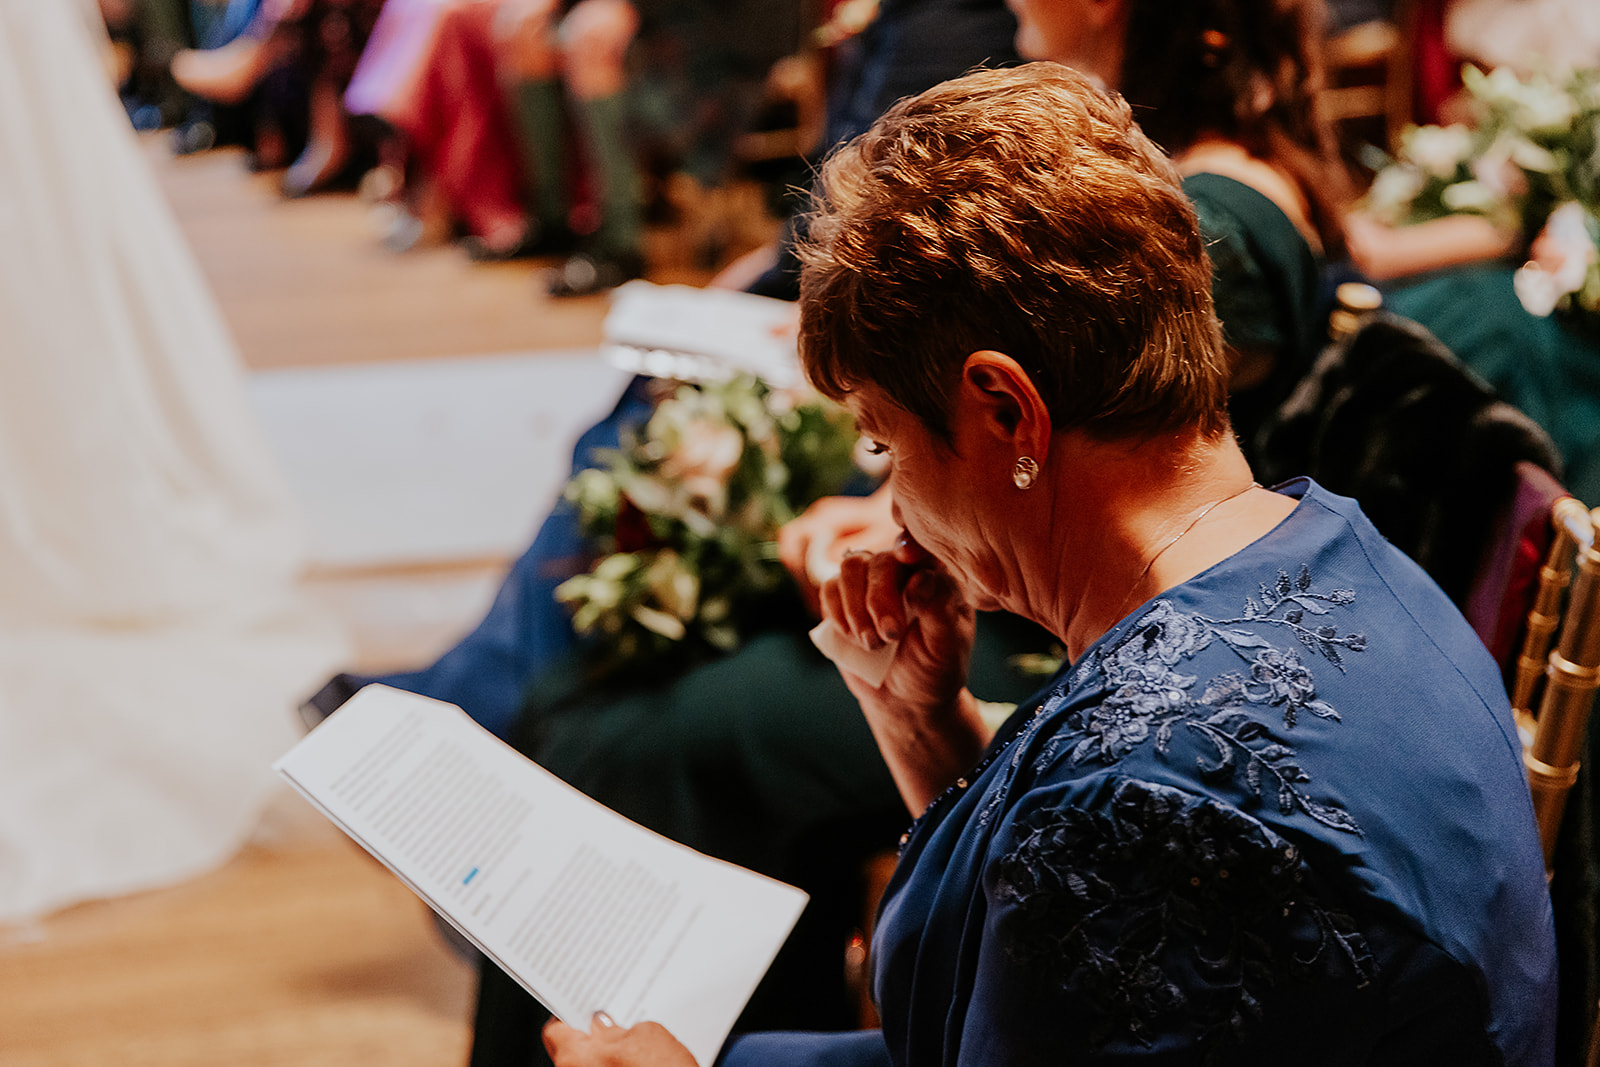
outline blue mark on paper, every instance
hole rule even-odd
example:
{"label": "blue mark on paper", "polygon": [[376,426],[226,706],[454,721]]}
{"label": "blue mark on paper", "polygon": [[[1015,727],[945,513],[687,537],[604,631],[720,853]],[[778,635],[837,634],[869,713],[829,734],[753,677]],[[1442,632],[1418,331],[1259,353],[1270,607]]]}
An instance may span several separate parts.
{"label": "blue mark on paper", "polygon": [[463,880],[463,885],[469,884],[478,873],[480,868],[474,866],[468,873]]}

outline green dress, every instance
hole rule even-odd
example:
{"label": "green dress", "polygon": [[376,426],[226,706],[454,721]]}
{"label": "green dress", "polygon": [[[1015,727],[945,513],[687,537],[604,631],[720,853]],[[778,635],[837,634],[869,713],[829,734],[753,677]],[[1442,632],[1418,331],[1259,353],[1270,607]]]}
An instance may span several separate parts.
{"label": "green dress", "polygon": [[1223,324],[1225,341],[1234,349],[1274,353],[1273,367],[1264,381],[1247,390],[1233,391],[1228,406],[1234,430],[1247,457],[1255,462],[1259,428],[1308,371],[1324,339],[1326,315],[1320,304],[1321,260],[1291,220],[1266,196],[1235,179],[1202,172],[1185,178],[1182,185],[1194,205],[1213,265],[1212,291],[1217,315]]}
{"label": "green dress", "polygon": [[1600,330],[1558,315],[1545,318],[1529,314],[1519,303],[1512,286],[1513,267],[1494,263],[1455,268],[1409,279],[1385,287],[1386,307],[1423,325],[1507,400],[1541,425],[1552,436],[1564,460],[1563,485],[1591,506],[1600,504]]}

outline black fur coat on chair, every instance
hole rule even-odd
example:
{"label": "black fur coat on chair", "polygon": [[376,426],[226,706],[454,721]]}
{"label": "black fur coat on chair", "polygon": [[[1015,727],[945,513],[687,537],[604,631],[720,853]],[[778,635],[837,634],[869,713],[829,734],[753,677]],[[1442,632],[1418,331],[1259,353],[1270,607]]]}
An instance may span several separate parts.
{"label": "black fur coat on chair", "polygon": [[1348,337],[1325,350],[1306,379],[1263,426],[1255,443],[1259,479],[1266,485],[1307,474],[1331,492],[1355,498],[1377,529],[1427,571],[1456,604],[1464,605],[1490,537],[1517,484],[1516,463],[1529,461],[1559,477],[1561,461],[1548,435],[1522,412],[1502,401],[1421,325],[1387,312],[1377,312]]}

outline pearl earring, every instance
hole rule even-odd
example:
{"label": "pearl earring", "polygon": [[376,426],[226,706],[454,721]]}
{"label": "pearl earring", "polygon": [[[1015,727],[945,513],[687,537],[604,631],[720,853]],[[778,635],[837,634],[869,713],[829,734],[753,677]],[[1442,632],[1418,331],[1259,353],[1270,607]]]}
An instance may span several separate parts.
{"label": "pearl earring", "polygon": [[1039,466],[1036,460],[1028,456],[1022,456],[1017,459],[1013,467],[1012,478],[1014,485],[1020,490],[1026,490],[1032,487],[1037,477],[1039,470]]}

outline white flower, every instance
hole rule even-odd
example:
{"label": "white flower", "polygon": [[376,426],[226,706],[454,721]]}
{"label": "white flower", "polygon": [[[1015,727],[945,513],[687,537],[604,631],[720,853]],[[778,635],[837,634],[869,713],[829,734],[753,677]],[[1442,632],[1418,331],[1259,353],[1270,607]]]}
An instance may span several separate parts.
{"label": "white flower", "polygon": [[1469,168],[1473,177],[1494,193],[1497,198],[1506,201],[1526,194],[1528,186],[1524,172],[1514,164],[1511,157],[1514,138],[1503,135],[1496,138],[1478,157],[1471,161]]}
{"label": "white flower", "polygon": [[1515,137],[1510,142],[1510,159],[1518,166],[1525,170],[1549,174],[1557,172],[1560,168],[1560,162],[1551,151],[1536,144],[1524,137]]}
{"label": "white flower", "polygon": [[842,453],[854,436],[837,408],[823,408],[813,394],[774,394],[752,378],[682,388],[660,402],[647,424],[615,451],[601,455],[602,470],[580,472],[566,489],[587,531],[601,538],[624,532],[616,526],[624,501],[644,514],[655,548],[635,553],[614,552],[602,557],[588,574],[573,577],[558,587],[556,597],[573,608],[573,626],[584,634],[600,634],[611,670],[639,656],[654,657],[691,638],[726,652],[738,646],[745,602],[769,594],[783,579],[773,539],[778,526],[792,516],[793,479],[805,477],[807,492],[836,490],[836,480],[845,476]]}
{"label": "white flower", "polygon": [[1391,222],[1403,221],[1411,203],[1425,186],[1425,179],[1416,169],[1403,165],[1391,165],[1377,174],[1366,196],[1366,204],[1373,215],[1384,221]]}
{"label": "white flower", "polygon": [[582,510],[590,511],[607,510],[617,506],[619,491],[616,483],[610,473],[594,468],[585,468],[577,473],[570,482],[565,496]]}
{"label": "white flower", "polygon": [[1548,317],[1563,297],[1582,289],[1592,267],[1599,255],[1590,234],[1583,207],[1576,202],[1567,202],[1552,213],[1532,248],[1534,258],[1517,271],[1513,278],[1515,292],[1526,310],[1535,315]]}
{"label": "white flower", "polygon": [[660,466],[660,474],[665,479],[678,482],[691,499],[706,501],[708,514],[720,512],[724,506],[728,479],[744,454],[745,434],[726,421],[701,417],[680,426],[677,443]]}
{"label": "white flower", "polygon": [[1471,212],[1490,214],[1498,205],[1498,200],[1492,191],[1476,179],[1448,185],[1441,193],[1441,200],[1444,206],[1455,212]]}
{"label": "white flower", "polygon": [[1514,108],[1520,101],[1523,87],[1515,72],[1508,67],[1496,66],[1487,75],[1479,69],[1469,65],[1462,70],[1463,83],[1475,98],[1493,107],[1504,109]]}
{"label": "white flower", "polygon": [[1453,177],[1472,152],[1474,140],[1472,132],[1464,125],[1457,124],[1446,127],[1426,126],[1413,128],[1404,136],[1402,152],[1427,174],[1435,178],[1446,179]]}
{"label": "white flower", "polygon": [[622,493],[641,511],[647,514],[669,514],[674,508],[674,494],[671,488],[654,478],[643,476],[627,478],[622,487]]}
{"label": "white flower", "polygon": [[683,622],[675,616],[651,608],[641,604],[633,607],[629,613],[632,618],[646,628],[670,640],[681,641],[686,635],[686,628]]}
{"label": "white flower", "polygon": [[1585,78],[1578,95],[1580,105],[1586,110],[1593,111],[1600,108],[1600,78]]}
{"label": "white flower", "polygon": [[1518,103],[1517,120],[1520,126],[1531,135],[1557,136],[1569,131],[1578,113],[1577,102],[1566,92],[1543,78],[1531,80],[1523,85]]}
{"label": "white flower", "polygon": [[626,578],[637,569],[641,561],[637,553],[614,553],[602,559],[592,571],[592,578],[602,584],[617,583]]}

